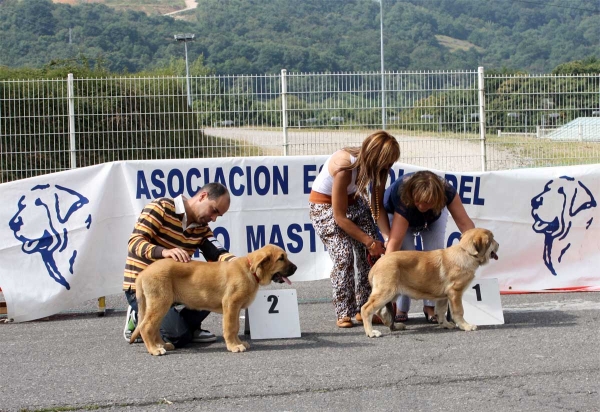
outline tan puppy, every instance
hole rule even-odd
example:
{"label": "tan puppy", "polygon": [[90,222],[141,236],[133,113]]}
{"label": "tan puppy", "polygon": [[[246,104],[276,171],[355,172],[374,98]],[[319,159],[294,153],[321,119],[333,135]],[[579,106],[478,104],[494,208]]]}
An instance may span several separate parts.
{"label": "tan puppy", "polygon": [[369,272],[369,281],[372,286],[371,295],[361,310],[365,332],[368,337],[380,337],[382,332],[372,329],[372,317],[375,312],[392,331],[406,329],[403,323],[394,324],[393,317],[392,302],[402,293],[414,298],[436,300],[435,313],[442,327],[450,329],[456,325],[447,321],[445,315],[449,300],[453,319],[459,328],[466,331],[475,330],[476,326],[466,322],[463,317],[462,294],[474,278],[478,267],[489,262],[490,258],[498,259],[497,252],[499,245],[494,239],[492,232],[486,229],[474,228],[463,233],[459,243],[445,249],[430,251],[399,251],[387,254],[378,260]]}
{"label": "tan puppy", "polygon": [[232,352],[242,352],[249,348],[249,344],[240,340],[238,336],[240,310],[247,307],[253,302],[260,285],[268,285],[273,281],[279,283],[291,283],[287,278],[295,273],[297,267],[288,260],[286,252],[280,247],[273,245],[267,245],[243,257],[226,262],[208,262],[192,261],[185,263],[175,261],[171,259],[162,259],[153,263],[141,272],[136,280],[136,294],[139,310],[139,322],[130,339],[130,344],[141,334],[144,342],[149,353],[156,356],[165,354],[167,350],[175,349],[171,343],[165,343],[160,336],[160,326],[163,318],[174,303],[181,304],[192,310],[206,310],[223,314],[223,334],[228,350]]}

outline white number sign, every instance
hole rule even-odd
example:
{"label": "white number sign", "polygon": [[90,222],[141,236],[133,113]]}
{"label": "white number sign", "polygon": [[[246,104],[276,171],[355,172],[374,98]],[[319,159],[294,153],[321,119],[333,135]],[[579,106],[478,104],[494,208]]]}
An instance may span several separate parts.
{"label": "white number sign", "polygon": [[297,295],[296,290],[292,289],[286,289],[282,290],[259,290],[254,301],[248,308],[247,312],[251,339],[297,338],[301,336],[299,318]]}
{"label": "white number sign", "polygon": [[498,279],[475,279],[465,291],[463,297],[464,317],[467,322],[476,325],[493,325],[504,324],[504,320],[499,289]]}

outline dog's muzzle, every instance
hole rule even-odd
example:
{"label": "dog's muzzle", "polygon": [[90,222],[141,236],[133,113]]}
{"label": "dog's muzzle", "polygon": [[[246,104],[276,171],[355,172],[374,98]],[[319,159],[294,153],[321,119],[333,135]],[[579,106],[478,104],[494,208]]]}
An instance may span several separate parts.
{"label": "dog's muzzle", "polygon": [[492,250],[490,254],[490,258],[496,260],[500,259],[499,258],[497,254],[497,252],[499,248],[499,244],[496,242],[494,249],[496,250]]}
{"label": "dog's muzzle", "polygon": [[273,275],[272,280],[273,282],[280,283],[286,283],[291,285],[291,281],[289,281],[288,277],[293,275],[297,269],[297,266],[292,263],[290,263],[285,273],[278,272]]}

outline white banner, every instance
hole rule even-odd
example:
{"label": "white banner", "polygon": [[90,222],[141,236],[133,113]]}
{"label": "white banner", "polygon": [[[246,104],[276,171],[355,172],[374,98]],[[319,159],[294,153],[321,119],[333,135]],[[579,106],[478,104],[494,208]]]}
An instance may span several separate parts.
{"label": "white banner", "polygon": [[[232,195],[231,210],[211,226],[217,238],[235,255],[244,255],[268,243],[277,244],[285,249],[298,268],[291,281],[304,281],[328,278],[332,264],[308,217],[308,196],[312,183],[327,156],[297,156],[293,157],[270,157],[136,161],[111,163],[0,184],[0,197],[5,204],[0,213],[0,286],[6,298],[9,316],[18,321],[32,320],[74,307],[80,302],[106,295],[120,293],[129,235],[142,208],[153,199],[161,197],[191,196],[205,183],[216,181],[226,184]],[[600,211],[596,200],[600,195],[600,167],[596,165],[476,173],[441,173],[455,185],[468,213],[477,225],[492,230],[500,244],[499,259],[480,269],[476,276],[483,278],[497,278],[503,293],[535,292],[559,290],[600,290],[600,232]],[[404,173],[418,170],[415,166],[398,163],[393,167],[391,181]],[[459,234],[451,218],[446,233],[448,246],[456,241]]]}

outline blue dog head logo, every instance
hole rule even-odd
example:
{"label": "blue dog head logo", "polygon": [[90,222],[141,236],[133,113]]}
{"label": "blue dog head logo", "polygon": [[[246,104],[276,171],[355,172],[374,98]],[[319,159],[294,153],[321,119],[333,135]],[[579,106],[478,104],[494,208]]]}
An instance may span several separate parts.
{"label": "blue dog head logo", "polygon": [[89,228],[91,224],[91,215],[84,212],[85,205],[89,203],[88,199],[73,190],[57,185],[37,185],[28,193],[20,198],[17,205],[18,211],[9,222],[9,226],[14,233],[15,238],[21,242],[23,252],[30,254],[39,253],[51,278],[68,290],[70,286],[64,275],[68,271],[73,275],[73,267],[77,253],[73,246],[69,244],[69,234],[67,228],[67,222]]}
{"label": "blue dog head logo", "polygon": [[576,237],[570,232],[574,222],[578,219],[577,224],[585,224],[585,230],[589,228],[592,223],[593,219],[586,211],[597,206],[596,200],[590,191],[583,183],[567,176],[563,176],[558,179],[549,181],[545,186],[543,191],[537,195],[531,200],[532,212],[534,223],[532,227],[535,232],[545,234],[543,259],[546,266],[553,275],[558,275],[557,269],[563,258],[574,242],[578,246]]}

